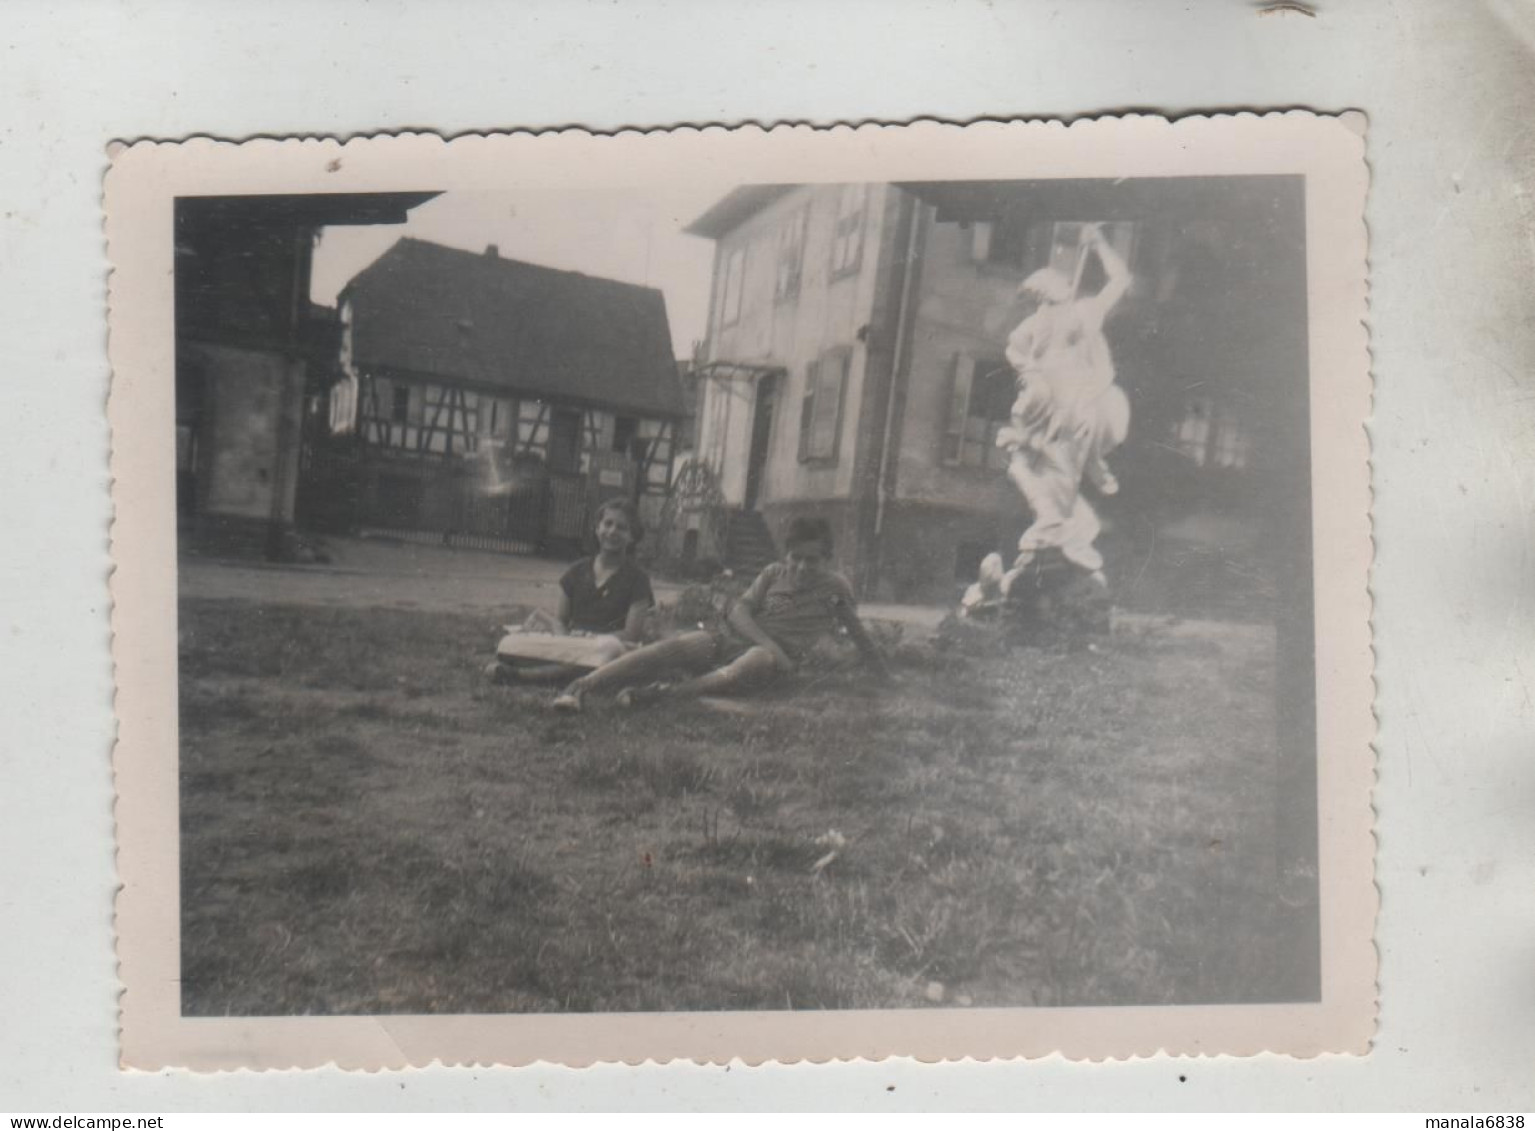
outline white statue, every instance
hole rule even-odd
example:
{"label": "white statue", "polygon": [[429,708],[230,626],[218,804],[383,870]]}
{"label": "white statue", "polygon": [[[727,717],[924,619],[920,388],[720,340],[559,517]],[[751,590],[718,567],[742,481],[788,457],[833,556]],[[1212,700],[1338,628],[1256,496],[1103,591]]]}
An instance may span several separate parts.
{"label": "white statue", "polygon": [[[962,603],[967,610],[1007,594],[1013,582],[1042,550],[1053,548],[1103,584],[1103,560],[1094,543],[1101,529],[1100,520],[1079,489],[1084,476],[1107,496],[1119,487],[1104,458],[1127,436],[1130,412],[1127,398],[1115,381],[1113,361],[1103,330],[1104,321],[1129,287],[1131,277],[1125,262],[1104,238],[1100,225],[1088,227],[1073,280],[1049,266],[1033,273],[1022,283],[1019,293],[1037,301],[1037,308],[1013,330],[1005,353],[1017,376],[1019,392],[1011,411],[1010,425],[1000,430],[996,443],[1010,452],[1008,475],[1027,501],[1034,520],[1021,538],[1012,568],[1005,570],[1000,555],[992,554],[982,564],[979,581],[968,590]],[[1078,295],[1083,269],[1090,254],[1097,254],[1107,281],[1095,295]]]}

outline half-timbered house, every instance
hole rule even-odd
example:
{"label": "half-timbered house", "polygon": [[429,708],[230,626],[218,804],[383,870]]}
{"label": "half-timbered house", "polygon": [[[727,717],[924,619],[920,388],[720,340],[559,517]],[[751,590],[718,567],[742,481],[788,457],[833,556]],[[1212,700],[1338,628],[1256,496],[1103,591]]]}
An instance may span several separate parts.
{"label": "half-timbered house", "polygon": [[685,411],[663,296],[654,289],[501,257],[494,245],[477,254],[406,237],[353,279],[340,293],[341,379],[331,392],[329,434],[315,473],[327,478],[332,522],[357,529],[482,548],[567,551],[587,537],[592,506],[601,499],[621,495],[636,500],[647,519],[658,514],[669,486],[678,425]]}

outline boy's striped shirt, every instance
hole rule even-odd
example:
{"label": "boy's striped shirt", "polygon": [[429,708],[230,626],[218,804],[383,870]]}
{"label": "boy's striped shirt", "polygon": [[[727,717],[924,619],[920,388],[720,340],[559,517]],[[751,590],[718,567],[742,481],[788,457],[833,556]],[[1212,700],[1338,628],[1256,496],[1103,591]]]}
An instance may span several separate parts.
{"label": "boy's striped shirt", "polygon": [[767,566],[740,599],[760,628],[792,657],[799,658],[819,640],[833,631],[837,624],[834,606],[840,601],[850,610],[855,608],[854,596],[847,580],[834,571],[826,570],[801,580],[798,586],[792,585],[783,562],[776,562]]}

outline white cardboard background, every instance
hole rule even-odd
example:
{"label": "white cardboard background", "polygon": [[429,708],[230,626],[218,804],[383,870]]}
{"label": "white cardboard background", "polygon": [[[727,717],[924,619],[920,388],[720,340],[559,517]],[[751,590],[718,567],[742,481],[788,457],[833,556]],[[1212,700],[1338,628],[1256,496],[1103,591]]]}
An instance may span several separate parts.
{"label": "white cardboard background", "polygon": [[[1535,1107],[1535,802],[1531,505],[1535,492],[1535,124],[1535,9],[1525,0],[1323,0],[1317,17],[1260,14],[1246,1],[829,0],[748,4],[688,2],[375,4],[13,3],[0,26],[0,412],[6,430],[0,535],[0,1110],[157,1111],[257,1108],[1036,1107],[1398,1108],[1486,1112]],[[1371,119],[1378,659],[1380,735],[1381,1031],[1366,1059],[916,1065],[908,1063],[729,1070],[696,1067],[424,1071],[405,1074],[121,1075],[115,1068],[106,572],[105,297],[99,195],[105,143],[114,137],[366,132],[413,127],[454,131],[579,123],[601,128],[708,121],[1070,115],[1134,108],[1169,112],[1294,105],[1367,111]]]}

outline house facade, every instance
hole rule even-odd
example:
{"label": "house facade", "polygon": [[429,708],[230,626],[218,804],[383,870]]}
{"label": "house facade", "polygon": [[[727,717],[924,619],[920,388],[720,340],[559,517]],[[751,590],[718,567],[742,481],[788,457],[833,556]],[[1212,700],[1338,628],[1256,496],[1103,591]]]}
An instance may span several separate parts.
{"label": "house facade", "polygon": [[407,238],[401,240],[348,284],[339,297],[340,378],[330,393],[324,439],[317,443],[312,492],[318,524],[484,548],[567,552],[588,537],[591,509],[601,499],[621,495],[637,502],[645,519],[655,521],[670,483],[677,429],[685,408],[662,295],[653,289],[502,258],[494,245],[478,254]]}
{"label": "house facade", "polygon": [[907,600],[948,600],[992,549],[1007,554],[1030,519],[993,441],[1015,398],[1015,377],[1003,358],[1007,335],[1027,311],[1016,298],[1019,283],[1036,268],[1053,264],[1090,294],[1102,283],[1101,267],[1081,251],[1085,225],[1097,222],[1131,268],[1135,282],[1105,329],[1133,412],[1129,441],[1110,459],[1123,486],[1118,496],[1093,500],[1105,522],[1104,546],[1118,600],[1160,609],[1269,600],[1295,569],[1292,553],[1275,546],[1278,529],[1308,545],[1305,294],[1301,185],[1290,177],[1119,181],[950,182],[896,185],[750,186],[734,191],[688,228],[716,242],[715,276],[699,408],[699,457],[713,467],[728,506],[758,513],[777,531],[795,514],[823,514],[838,532],[838,561],[865,594]]}
{"label": "house facade", "polygon": [[312,249],[321,226],[403,223],[409,210],[437,194],[420,193],[271,195],[178,198],[175,207],[175,422],[178,520],[185,544],[218,553],[278,555],[294,523],[305,399],[333,368],[339,332],[331,313],[309,303]]}
{"label": "house facade", "polygon": [[[775,534],[796,513],[826,517],[836,530],[839,562],[846,569],[867,559],[866,502],[877,470],[871,461],[877,454],[868,434],[881,420],[889,383],[878,378],[892,363],[897,243],[911,205],[896,188],[878,185],[746,186],[728,195],[686,230],[717,242],[707,337],[696,370],[699,375],[696,459],[710,471],[735,521],[758,514]],[[728,548],[720,545],[711,553],[729,561]]]}

